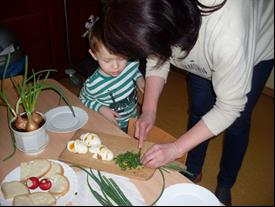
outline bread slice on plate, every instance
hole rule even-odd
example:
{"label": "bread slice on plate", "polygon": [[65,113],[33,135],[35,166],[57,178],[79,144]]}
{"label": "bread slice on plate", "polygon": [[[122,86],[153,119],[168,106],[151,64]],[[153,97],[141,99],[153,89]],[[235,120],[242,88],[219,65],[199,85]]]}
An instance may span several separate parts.
{"label": "bread slice on plate", "polygon": [[23,181],[27,180],[30,177],[37,177],[39,178],[43,176],[50,170],[51,166],[51,162],[46,159],[37,159],[32,161],[26,162],[22,162],[20,165],[20,180]]}
{"label": "bread slice on plate", "polygon": [[50,170],[42,177],[50,177],[56,174],[64,175],[62,174],[64,174],[64,170],[61,164],[60,164],[56,162],[51,161],[50,164],[51,162],[51,166]]}
{"label": "bread slice on plate", "polygon": [[56,199],[53,195],[48,192],[37,192],[29,194],[29,196],[31,199],[35,206],[48,206],[56,204]]}
{"label": "bread slice on plate", "polygon": [[1,185],[1,189],[3,193],[5,199],[13,199],[15,196],[25,194],[29,194],[30,191],[29,190],[24,184],[18,181],[13,181],[9,182],[5,182]]}
{"label": "bread slice on plate", "polygon": [[56,203],[56,198],[51,194],[47,192],[34,192],[34,193],[22,195],[16,196],[13,201],[13,205],[16,206],[48,206],[55,205]]}
{"label": "bread slice on plate", "polygon": [[31,199],[28,195],[29,194],[25,194],[21,195],[18,195],[14,197],[12,205],[15,206],[34,206],[34,204]]}
{"label": "bread slice on plate", "polygon": [[54,195],[59,195],[63,196],[64,195],[68,192],[70,187],[69,180],[65,176],[58,174],[56,174],[52,176],[51,175],[50,179],[52,183],[52,186],[49,191],[51,193]]}

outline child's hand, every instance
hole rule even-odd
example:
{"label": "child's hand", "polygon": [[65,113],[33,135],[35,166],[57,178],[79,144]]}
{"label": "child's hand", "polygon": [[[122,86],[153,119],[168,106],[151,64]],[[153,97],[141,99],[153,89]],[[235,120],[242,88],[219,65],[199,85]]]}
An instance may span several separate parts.
{"label": "child's hand", "polygon": [[141,92],[144,93],[145,85],[145,81],[143,77],[141,77],[137,79],[137,85]]}
{"label": "child's hand", "polygon": [[118,113],[108,107],[104,106],[103,106],[99,109],[99,113],[103,115],[106,119],[110,121],[117,126],[119,126],[118,122],[117,122],[116,118],[120,117]]}

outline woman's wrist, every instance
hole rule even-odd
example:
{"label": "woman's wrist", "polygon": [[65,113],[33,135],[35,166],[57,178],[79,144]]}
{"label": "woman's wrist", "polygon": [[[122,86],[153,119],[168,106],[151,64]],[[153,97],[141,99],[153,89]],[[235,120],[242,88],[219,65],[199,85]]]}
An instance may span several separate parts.
{"label": "woman's wrist", "polygon": [[151,108],[144,108],[146,109],[142,108],[142,113],[145,114],[146,113],[147,114],[151,114],[156,115],[156,110],[154,108],[150,109]]}
{"label": "woman's wrist", "polygon": [[177,150],[176,154],[180,154],[181,156],[183,155],[192,149],[196,146],[210,138],[214,136],[213,135],[211,131],[210,131],[202,120],[200,120],[195,126],[190,129],[175,141],[176,149]]}

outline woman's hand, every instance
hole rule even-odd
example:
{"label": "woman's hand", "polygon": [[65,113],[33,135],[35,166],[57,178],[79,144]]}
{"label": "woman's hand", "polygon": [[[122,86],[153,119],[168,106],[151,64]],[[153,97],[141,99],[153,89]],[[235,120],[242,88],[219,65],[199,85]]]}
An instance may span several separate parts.
{"label": "woman's hand", "polygon": [[116,118],[120,117],[120,115],[116,112],[108,107],[104,106],[103,106],[99,109],[99,113],[103,115],[106,119],[110,121],[117,126],[119,126],[118,122],[117,122]]}
{"label": "woman's hand", "polygon": [[181,157],[181,154],[175,142],[171,142],[173,143],[163,144],[156,144],[154,145],[145,152],[141,159],[141,163],[142,162],[144,166],[152,168],[157,168],[175,160],[180,157]]}
{"label": "woman's hand", "polygon": [[154,125],[156,117],[156,114],[153,112],[147,111],[149,112],[143,112],[137,121],[136,120],[135,127],[135,137],[139,139],[139,148],[141,148],[145,139],[147,134]]}
{"label": "woman's hand", "polygon": [[158,144],[154,145],[145,152],[141,159],[141,162],[147,167],[153,168],[157,168],[177,159],[204,141],[210,138],[214,135],[207,127],[203,121],[204,120],[201,120],[193,127],[185,133],[180,137],[176,139],[176,141],[170,143],[164,144]]}

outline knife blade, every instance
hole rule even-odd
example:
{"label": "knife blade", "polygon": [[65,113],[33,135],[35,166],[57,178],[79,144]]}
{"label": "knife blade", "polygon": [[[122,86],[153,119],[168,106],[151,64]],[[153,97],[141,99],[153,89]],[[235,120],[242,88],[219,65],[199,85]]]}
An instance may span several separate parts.
{"label": "knife blade", "polygon": [[142,148],[140,147],[138,152],[139,162],[141,158],[141,150]]}

